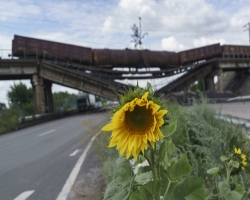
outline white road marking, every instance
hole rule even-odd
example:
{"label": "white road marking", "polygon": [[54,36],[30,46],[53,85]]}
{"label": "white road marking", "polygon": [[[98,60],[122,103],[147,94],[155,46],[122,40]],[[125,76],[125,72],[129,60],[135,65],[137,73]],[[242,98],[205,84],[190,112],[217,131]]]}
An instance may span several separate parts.
{"label": "white road marking", "polygon": [[32,190],[29,190],[31,191],[26,191],[22,193],[13,200],[25,200],[36,191]]}
{"label": "white road marking", "polygon": [[41,134],[39,134],[39,136],[43,136],[55,131],[55,129],[51,130]]}
{"label": "white road marking", "polygon": [[75,156],[78,152],[82,151],[80,149],[76,149],[74,152],[69,155],[70,157]]}
{"label": "white road marking", "polygon": [[86,157],[86,155],[92,145],[92,144],[95,139],[101,132],[101,130],[95,134],[91,139],[83,153],[78,160],[75,166],[72,171],[63,187],[61,192],[59,194],[56,200],[66,200],[69,193],[75,181],[83,163]]}

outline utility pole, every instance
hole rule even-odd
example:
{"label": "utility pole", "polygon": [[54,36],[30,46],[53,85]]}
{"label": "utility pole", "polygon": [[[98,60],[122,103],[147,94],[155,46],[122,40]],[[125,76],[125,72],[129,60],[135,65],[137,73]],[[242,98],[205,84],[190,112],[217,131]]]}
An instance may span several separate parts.
{"label": "utility pole", "polygon": [[250,22],[243,26],[245,29],[244,31],[247,31],[248,29],[249,33],[249,46],[250,44]]}
{"label": "utility pole", "polygon": [[144,37],[144,36],[148,35],[148,33],[144,33],[142,36],[141,25],[141,17],[139,17],[139,29],[135,24],[130,28],[133,30],[134,34],[132,35],[131,35],[133,39],[133,41],[130,41],[135,43],[135,48],[136,48],[138,44],[140,49],[142,48],[142,40]]}

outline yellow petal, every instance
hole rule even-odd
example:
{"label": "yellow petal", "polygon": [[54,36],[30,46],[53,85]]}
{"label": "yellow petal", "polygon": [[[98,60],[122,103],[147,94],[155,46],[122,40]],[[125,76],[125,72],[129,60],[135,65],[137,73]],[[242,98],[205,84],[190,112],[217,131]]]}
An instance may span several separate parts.
{"label": "yellow petal", "polygon": [[120,137],[118,142],[117,145],[117,146],[119,149],[123,146],[128,142],[128,139],[129,135],[125,133],[123,133],[121,137]]}
{"label": "yellow petal", "polygon": [[247,162],[243,161],[242,160],[242,163],[245,167],[247,164]]}
{"label": "yellow petal", "polygon": [[126,153],[126,159],[130,159],[129,158],[131,154],[130,150],[129,152],[128,150]]}
{"label": "yellow petal", "polygon": [[241,154],[241,158],[244,159],[246,159],[246,155],[245,154]]}
{"label": "yellow petal", "polygon": [[100,130],[105,131],[110,131],[114,129],[115,127],[113,123],[111,123],[106,125]]}
{"label": "yellow petal", "polygon": [[161,110],[157,112],[156,115],[157,119],[159,119],[163,117],[167,112],[168,114],[168,110]]}
{"label": "yellow petal", "polygon": [[127,142],[126,144],[121,147],[120,150],[120,156],[124,154],[127,150],[128,146]]}
{"label": "yellow petal", "polygon": [[115,137],[111,139],[110,142],[109,146],[107,147],[111,148],[117,145],[117,139]]}

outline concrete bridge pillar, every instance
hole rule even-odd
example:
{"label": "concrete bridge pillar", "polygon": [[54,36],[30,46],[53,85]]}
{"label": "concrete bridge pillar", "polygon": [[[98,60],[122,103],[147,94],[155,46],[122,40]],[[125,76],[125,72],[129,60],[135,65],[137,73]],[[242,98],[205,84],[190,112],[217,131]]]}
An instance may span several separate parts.
{"label": "concrete bridge pillar", "polygon": [[219,69],[218,74],[218,91],[223,91],[223,86],[222,73],[222,69]]}
{"label": "concrete bridge pillar", "polygon": [[52,82],[48,81],[49,80],[44,80],[43,83],[44,94],[45,104],[45,111],[46,113],[50,113],[54,112],[53,98],[52,93],[52,89],[51,91],[52,86]]}
{"label": "concrete bridge pillar", "polygon": [[214,77],[212,76],[208,78],[208,88],[210,91],[214,91],[215,90]]}
{"label": "concrete bridge pillar", "polygon": [[31,83],[33,88],[33,94],[35,107],[36,111],[38,114],[42,114],[44,112],[43,105],[43,79],[41,78],[36,74],[35,73],[32,77]]}

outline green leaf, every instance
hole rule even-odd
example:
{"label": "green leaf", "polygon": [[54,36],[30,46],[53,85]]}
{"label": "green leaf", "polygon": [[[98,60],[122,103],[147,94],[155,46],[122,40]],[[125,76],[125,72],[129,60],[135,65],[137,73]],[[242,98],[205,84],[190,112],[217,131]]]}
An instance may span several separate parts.
{"label": "green leaf", "polygon": [[124,200],[128,198],[130,194],[130,187],[132,180],[133,182],[132,172],[132,168],[128,161],[127,161],[125,157],[119,157],[116,162],[119,167],[114,176],[113,179],[108,185],[105,192],[104,196],[104,200],[111,200],[124,199]]}
{"label": "green leaf", "polygon": [[214,175],[218,174],[218,173],[220,169],[219,167],[214,167],[216,168],[212,168],[206,171],[208,172],[206,173]]}
{"label": "green leaf", "polygon": [[221,156],[221,160],[224,162],[228,160],[229,158],[225,156]]}
{"label": "green leaf", "polygon": [[230,160],[229,165],[236,168],[239,168],[239,162],[232,160]]}
{"label": "green leaf", "polygon": [[131,87],[128,88],[130,89],[126,91],[126,95],[125,95],[127,98],[131,100],[132,99],[136,98],[136,94],[134,92],[131,88]]}
{"label": "green leaf", "polygon": [[129,196],[129,200],[150,200],[155,199],[156,192],[157,193],[160,189],[160,184],[161,183],[152,181],[144,185],[139,187],[139,190],[138,190],[134,192]]}
{"label": "green leaf", "polygon": [[224,197],[225,200],[239,200],[243,197],[245,193],[244,188],[242,185],[236,184],[236,186],[234,190],[231,190],[230,186],[226,183],[224,182],[220,182],[219,185],[219,192],[222,197]]}
{"label": "green leaf", "polygon": [[167,126],[165,126],[161,129],[164,136],[167,137],[171,136],[176,130],[177,128],[177,121],[176,120],[172,122]]}
{"label": "green leaf", "polygon": [[171,157],[175,149],[175,146],[171,139],[166,141],[168,142],[166,143],[167,147],[166,152],[167,150],[167,155],[168,159]]}
{"label": "green leaf", "polygon": [[126,103],[127,103],[128,99],[128,98],[120,94],[116,94],[118,95],[120,104],[123,105]]}
{"label": "green leaf", "polygon": [[123,157],[119,157],[116,161],[116,163],[118,167],[122,165],[127,162],[127,160],[125,156],[121,156]]}
{"label": "green leaf", "polygon": [[154,92],[152,88],[152,86],[148,81],[147,83],[146,90],[151,94],[155,93]]}
{"label": "green leaf", "polygon": [[144,184],[148,182],[152,179],[152,172],[150,172],[152,171],[148,172],[138,175],[136,175],[135,179],[135,183],[136,182],[139,184]]}
{"label": "green leaf", "polygon": [[137,85],[134,89],[134,93],[138,96],[140,96],[142,91],[142,89]]}
{"label": "green leaf", "polygon": [[190,174],[192,170],[192,168],[190,164],[189,164],[187,159],[185,155],[181,153],[180,158],[177,162],[172,165],[169,171],[169,173],[172,181],[173,180],[177,180],[181,178]]}
{"label": "green leaf", "polygon": [[174,189],[174,199],[177,200],[204,200],[205,198],[205,191],[204,180],[198,177],[191,176],[189,177],[188,177],[184,180],[182,182],[178,183]]}
{"label": "green leaf", "polygon": [[163,161],[166,155],[167,151],[166,148],[167,150],[167,142],[165,139],[161,144],[159,149],[159,153],[158,162],[159,162]]}

